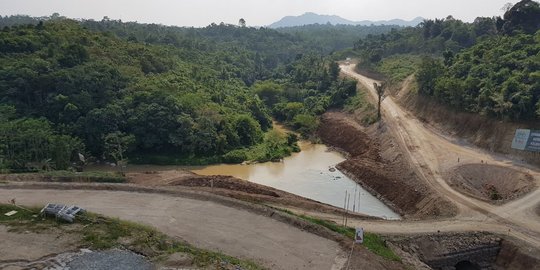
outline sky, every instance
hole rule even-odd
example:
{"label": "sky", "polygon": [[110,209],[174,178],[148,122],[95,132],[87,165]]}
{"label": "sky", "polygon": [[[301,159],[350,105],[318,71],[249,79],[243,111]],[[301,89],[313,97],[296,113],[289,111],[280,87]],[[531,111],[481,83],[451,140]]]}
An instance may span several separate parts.
{"label": "sky", "polygon": [[166,25],[189,26],[206,26],[213,22],[218,23],[222,22],[236,24],[240,18],[244,18],[249,26],[263,26],[268,25],[288,15],[300,15],[306,12],[311,12],[328,15],[337,15],[350,20],[387,20],[396,18],[410,20],[418,16],[426,18],[443,18],[451,14],[454,18],[470,22],[480,16],[489,17],[503,14],[502,7],[507,3],[516,4],[518,0],[363,0],[190,0],[63,0],[0,0],[0,16],[21,14],[33,16],[48,16],[56,12],[65,17],[101,20],[104,16],[125,21],[136,21],[144,23],[157,23]]}

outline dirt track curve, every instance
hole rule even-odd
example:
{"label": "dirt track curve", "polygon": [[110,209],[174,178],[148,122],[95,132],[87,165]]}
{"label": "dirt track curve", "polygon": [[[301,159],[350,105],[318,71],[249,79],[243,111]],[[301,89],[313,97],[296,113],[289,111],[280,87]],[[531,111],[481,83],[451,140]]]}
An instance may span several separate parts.
{"label": "dirt track curve", "polygon": [[0,202],[6,202],[15,197],[18,204],[31,206],[54,202],[83,205],[90,211],[109,216],[153,226],[162,232],[174,237],[180,238],[195,246],[216,251],[221,251],[226,254],[240,258],[253,260],[259,264],[269,269],[341,269],[346,259],[338,243],[312,234],[265,216],[219,204],[214,202],[177,197],[158,194],[116,191],[64,190],[10,190],[0,189]]}
{"label": "dirt track curve", "polygon": [[[451,220],[420,222],[354,222],[361,224],[365,227],[377,232],[394,233],[448,231],[489,231],[499,233],[509,234],[540,248],[540,217],[536,215],[534,209],[540,202],[540,171],[536,168],[528,168],[511,162],[503,157],[490,154],[478,148],[458,143],[451,138],[447,137],[428,127],[400,107],[391,96],[386,96],[382,103],[382,109],[385,121],[388,125],[420,177],[431,187],[441,195],[446,197],[456,204],[459,210],[459,215]],[[501,206],[492,205],[462,194],[450,187],[443,178],[442,174],[456,166],[469,163],[474,164],[485,163],[508,167],[531,174],[535,178],[536,188],[532,192],[521,198]],[[373,99],[377,98],[373,83],[378,82],[354,72],[354,64],[341,65],[341,69],[344,74],[356,79],[368,89]]]}

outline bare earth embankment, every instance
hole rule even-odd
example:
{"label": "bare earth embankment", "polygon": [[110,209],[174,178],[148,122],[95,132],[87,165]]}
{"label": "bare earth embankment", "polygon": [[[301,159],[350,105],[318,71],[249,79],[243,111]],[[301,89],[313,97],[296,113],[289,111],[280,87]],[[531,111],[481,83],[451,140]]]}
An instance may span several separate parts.
{"label": "bare earth embankment", "polygon": [[403,154],[395,142],[384,129],[378,129],[377,127],[365,128],[361,126],[349,115],[337,112],[330,112],[323,116],[318,134],[325,143],[341,149],[350,155],[348,159],[336,166],[340,170],[359,183],[365,188],[376,195],[398,212],[408,217],[415,218],[446,217],[455,215],[456,209],[449,201],[440,197],[425,184],[419,180],[415,173],[403,158]]}
{"label": "bare earth embankment", "polygon": [[21,233],[16,233],[10,232],[8,227],[0,225],[0,239],[2,240],[0,246],[0,262],[13,261],[34,261],[49,256],[71,251],[76,250],[80,241],[80,237],[64,234],[58,230],[50,229],[53,231],[46,234],[29,232]]}

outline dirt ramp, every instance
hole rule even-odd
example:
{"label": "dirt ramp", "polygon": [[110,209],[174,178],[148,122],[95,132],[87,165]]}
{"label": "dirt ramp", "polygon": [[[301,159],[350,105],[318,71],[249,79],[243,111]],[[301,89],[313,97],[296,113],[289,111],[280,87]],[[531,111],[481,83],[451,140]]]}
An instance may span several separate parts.
{"label": "dirt ramp", "polygon": [[535,188],[534,179],[531,175],[509,168],[494,165],[482,164],[467,164],[455,168],[447,175],[446,180],[452,187],[461,192],[479,199],[493,203],[500,204],[520,197],[528,193]]}
{"label": "dirt ramp", "polygon": [[252,183],[234,178],[229,176],[199,176],[186,179],[177,180],[169,184],[175,186],[203,187],[220,188],[222,189],[233,190],[252,194],[256,194],[269,196],[276,197],[280,197],[280,195],[273,191],[265,187],[254,185]]}

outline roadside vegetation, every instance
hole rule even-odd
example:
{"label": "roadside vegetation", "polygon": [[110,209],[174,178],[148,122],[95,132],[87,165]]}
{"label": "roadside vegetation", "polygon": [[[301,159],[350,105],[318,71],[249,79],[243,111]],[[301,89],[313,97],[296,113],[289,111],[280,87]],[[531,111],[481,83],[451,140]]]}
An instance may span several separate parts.
{"label": "roadside vegetation", "polygon": [[359,90],[356,95],[348,99],[345,104],[343,108],[344,111],[350,113],[358,113],[361,117],[361,123],[364,125],[371,125],[377,121],[377,110],[375,106],[367,99],[366,95],[368,95],[368,91],[363,85],[359,84]]}
{"label": "roadside vegetation", "polygon": [[[219,253],[196,248],[188,244],[174,240],[150,227],[130,222],[105,217],[91,213],[80,214],[74,223],[65,223],[52,218],[40,216],[38,208],[25,209],[12,205],[0,204],[0,225],[8,226],[10,231],[16,233],[28,231],[36,233],[45,233],[49,230],[56,229],[64,233],[82,236],[80,247],[96,250],[104,250],[114,248],[124,248],[144,255],[151,261],[158,263],[167,259],[170,254],[181,252],[193,257],[193,266],[198,267],[217,269],[229,269],[229,265],[241,267],[243,269],[263,269],[251,261],[241,260]],[[3,214],[14,210],[19,212],[9,217]]]}
{"label": "roadside vegetation", "polygon": [[391,84],[395,84],[400,82],[404,80],[409,76],[416,73],[418,71],[422,58],[421,56],[410,54],[404,54],[402,55],[393,55],[383,59],[373,68],[375,71],[383,75],[386,80]]}
{"label": "roadside vegetation", "polygon": [[[398,256],[386,245],[384,240],[378,235],[373,233],[364,232],[364,243],[360,244],[372,252],[386,259],[396,261],[401,261],[400,257]],[[354,239],[356,229],[354,228],[341,226],[333,222],[328,221],[307,216],[303,215],[296,215],[300,218],[310,222],[316,224],[320,225],[345,236],[351,239]]]}
{"label": "roadside vegetation", "polygon": [[[400,262],[401,258],[394,253],[386,244],[384,240],[378,235],[373,233],[364,232],[364,243],[361,245],[369,250],[374,253],[386,259]],[[347,227],[339,225],[334,222],[329,221],[308,216],[304,215],[299,215],[292,212],[288,210],[284,209],[275,208],[276,210],[292,215],[309,222],[315,224],[322,226],[332,231],[340,234],[344,236],[353,240],[355,235],[355,228]]]}

